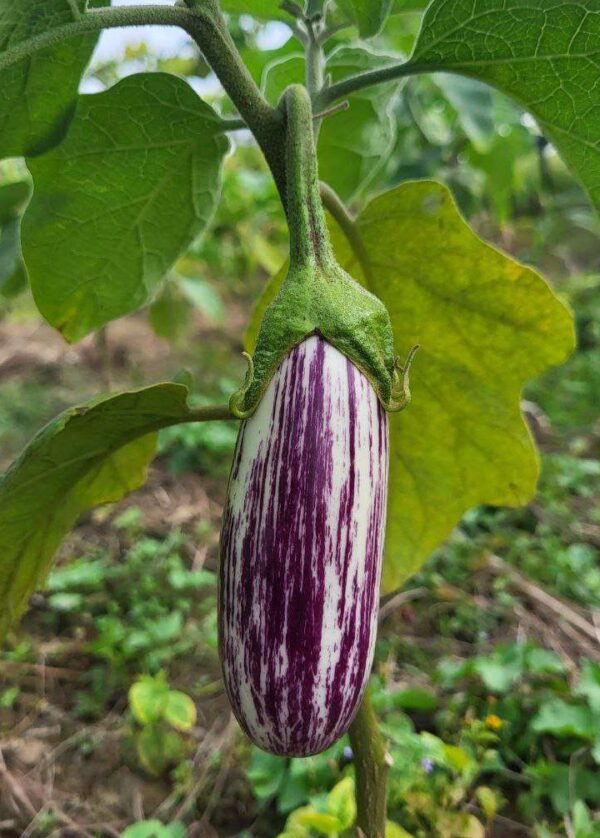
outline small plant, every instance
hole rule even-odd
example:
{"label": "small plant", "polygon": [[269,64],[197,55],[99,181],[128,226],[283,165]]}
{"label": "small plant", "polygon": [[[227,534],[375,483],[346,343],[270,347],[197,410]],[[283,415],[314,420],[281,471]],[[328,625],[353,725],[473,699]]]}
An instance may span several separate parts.
{"label": "small plant", "polygon": [[147,774],[157,777],[165,773],[167,769],[176,765],[183,759],[187,751],[186,741],[181,734],[190,730],[196,722],[196,708],[192,699],[183,692],[171,689],[162,671],[155,676],[142,676],[129,690],[129,707],[135,723],[133,737],[138,763]]}

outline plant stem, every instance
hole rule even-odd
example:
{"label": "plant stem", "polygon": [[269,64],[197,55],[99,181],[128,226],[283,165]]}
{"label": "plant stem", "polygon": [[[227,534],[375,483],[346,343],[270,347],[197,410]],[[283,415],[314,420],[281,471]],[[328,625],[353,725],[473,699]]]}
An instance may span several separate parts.
{"label": "plant stem", "polygon": [[368,87],[425,72],[435,72],[438,68],[431,65],[421,65],[409,62],[386,67],[351,76],[323,90],[319,95],[315,103],[315,108],[321,110],[339,99],[345,98],[355,92]]}
{"label": "plant stem", "polygon": [[371,702],[368,689],[349,731],[355,767],[357,810],[357,825],[358,835],[367,838],[384,838],[387,814],[387,776],[392,760],[387,752]]}
{"label": "plant stem", "polygon": [[201,6],[195,6],[190,16],[186,18],[183,27],[196,42],[224,89],[231,99],[261,148],[271,170],[282,199],[285,203],[284,117],[281,111],[273,108],[263,96],[247,68],[231,36],[226,22],[220,10],[217,0],[202,0]]}
{"label": "plant stem", "polygon": [[307,21],[308,39],[306,46],[306,86],[312,99],[316,98],[322,89],[324,84],[325,58],[323,48],[319,41],[314,25],[311,21]]}
{"label": "plant stem", "polygon": [[23,59],[27,58],[39,51],[52,46],[68,38],[105,29],[137,25],[159,25],[184,27],[194,15],[190,10],[178,7],[150,6],[122,6],[90,10],[77,19],[34,36],[15,45],[0,53],[0,71]]}
{"label": "plant stem", "polygon": [[287,192],[286,212],[290,231],[290,251],[291,275],[297,267],[300,271],[308,266],[319,267],[334,261],[319,188],[317,158],[313,128],[313,114],[309,94],[302,85],[293,85],[287,89],[284,95],[285,112],[287,117],[285,150],[287,168],[286,172]]}
{"label": "plant stem", "polygon": [[192,411],[188,417],[180,422],[180,424],[191,422],[198,423],[208,421],[220,421],[237,420],[237,418],[231,411],[227,404],[222,406],[211,406],[199,408]]}

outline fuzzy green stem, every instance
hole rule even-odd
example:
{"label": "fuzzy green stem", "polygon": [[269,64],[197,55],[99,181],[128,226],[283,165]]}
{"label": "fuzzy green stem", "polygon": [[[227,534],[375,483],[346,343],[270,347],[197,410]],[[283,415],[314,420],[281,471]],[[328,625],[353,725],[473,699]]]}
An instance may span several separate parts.
{"label": "fuzzy green stem", "polygon": [[231,411],[227,404],[222,406],[211,406],[199,408],[192,411],[187,419],[181,421],[184,423],[191,422],[196,423],[208,421],[228,421],[237,420],[237,418]]}
{"label": "fuzzy green stem", "polygon": [[387,752],[371,702],[368,689],[360,705],[359,710],[349,730],[349,735],[352,748],[355,770],[357,809],[357,834],[366,838],[385,838],[385,831],[387,815],[387,776],[391,762],[390,756]]}
{"label": "fuzzy green stem", "polygon": [[292,269],[310,266],[321,267],[334,261],[322,203],[320,197],[317,159],[313,129],[313,114],[310,98],[305,88],[299,85],[289,87],[284,96],[284,106],[287,119],[286,132],[286,204],[288,224],[290,231],[290,258]]}
{"label": "fuzzy green stem", "polygon": [[269,165],[281,196],[285,201],[284,116],[269,104],[262,94],[247,68],[231,36],[226,22],[220,10],[217,0],[201,0],[194,8],[191,17],[187,18],[184,27],[198,45],[218,79],[256,139]]}
{"label": "fuzzy green stem", "polygon": [[308,22],[308,40],[306,46],[306,86],[312,99],[317,97],[324,85],[325,59],[323,48],[319,41],[315,28],[312,22]]}
{"label": "fuzzy green stem", "polygon": [[435,72],[439,69],[443,71],[443,67],[438,68],[431,65],[422,66],[417,63],[406,62],[406,63],[393,65],[351,76],[323,90],[318,97],[315,103],[315,108],[322,110],[337,100],[345,98],[361,89],[425,72],[429,73]]}
{"label": "fuzzy green stem", "polygon": [[195,15],[190,10],[178,7],[150,6],[116,7],[90,10],[77,19],[34,36],[15,45],[0,53],[0,71],[23,59],[27,58],[39,51],[55,45],[68,38],[105,29],[137,25],[157,25],[185,27]]}

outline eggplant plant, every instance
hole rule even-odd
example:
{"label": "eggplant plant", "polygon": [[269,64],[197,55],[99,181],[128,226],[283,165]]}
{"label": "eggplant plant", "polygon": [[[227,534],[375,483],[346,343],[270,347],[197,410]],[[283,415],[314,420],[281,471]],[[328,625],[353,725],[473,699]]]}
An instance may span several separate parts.
{"label": "eggplant plant", "polygon": [[[248,377],[226,406],[192,409],[183,384],[165,383],[103,397],[66,412],[39,433],[0,480],[0,636],[7,634],[48,572],[56,549],[83,510],[118,499],[143,484],[159,430],[176,424],[224,419],[241,423],[224,513],[220,557],[220,646],[226,691],[242,728],[255,743],[277,754],[307,755],[321,751],[349,729],[354,755],[359,830],[369,838],[385,835],[387,752],[365,689],[373,656],[379,596],[396,590],[442,542],[467,509],[482,503],[517,507],[533,497],[539,472],[535,447],[520,412],[520,394],[526,381],[568,358],[574,342],[572,316],[541,276],[481,241],[462,219],[447,188],[434,182],[407,182],[381,193],[395,132],[395,108],[414,75],[452,73],[496,87],[529,113],[599,207],[600,203],[600,69],[597,59],[600,25],[599,0],[331,0],[182,0],[169,4],[111,5],[109,0],[0,0],[0,158],[24,157],[33,182],[33,197],[25,180],[0,193],[0,264],[11,268],[0,284],[13,289],[26,275],[38,310],[71,343],[154,301],[174,263],[209,225],[219,200],[222,166],[235,131],[251,132],[276,183],[289,228],[289,262],[268,284],[252,315],[246,337]],[[228,108],[220,114],[183,79],[166,73],[135,73],[100,94],[80,95],[77,89],[101,30],[132,25],[179,27],[193,40],[227,95]],[[286,24],[297,49],[277,55],[264,73],[244,60],[229,30],[239,15]],[[407,11],[422,15],[421,28],[408,58],[405,37],[389,48]],[[408,371],[418,345],[409,410]]]}

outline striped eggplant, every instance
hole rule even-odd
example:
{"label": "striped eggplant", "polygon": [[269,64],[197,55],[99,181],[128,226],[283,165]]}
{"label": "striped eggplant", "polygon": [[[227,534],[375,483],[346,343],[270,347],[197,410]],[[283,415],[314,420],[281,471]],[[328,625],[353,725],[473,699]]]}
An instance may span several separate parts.
{"label": "striped eggplant", "polygon": [[388,465],[388,419],[370,382],[345,356],[321,337],[314,334],[295,347],[281,364],[253,416],[242,424],[233,463],[222,530],[219,605],[220,652],[226,689],[236,717],[252,741],[266,750],[279,755],[309,756],[327,748],[347,730],[358,707],[369,675],[375,640],[386,508]]}

